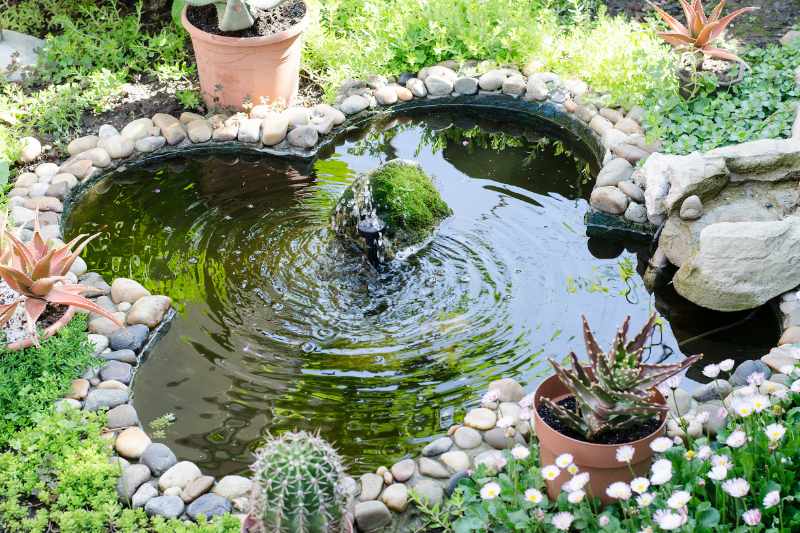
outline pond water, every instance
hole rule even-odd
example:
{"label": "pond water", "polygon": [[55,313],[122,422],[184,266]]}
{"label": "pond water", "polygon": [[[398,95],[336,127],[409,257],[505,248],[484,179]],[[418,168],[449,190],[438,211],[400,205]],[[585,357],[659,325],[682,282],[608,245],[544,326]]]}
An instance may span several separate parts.
{"label": "pond water", "polygon": [[[140,280],[153,292],[172,296],[180,314],[135,377],[134,402],[144,424],[170,412],[177,417],[163,439],[180,457],[197,462],[205,472],[218,475],[241,471],[252,461],[251,453],[268,433],[299,428],[317,430],[339,447],[356,474],[388,464],[418,450],[425,439],[446,429],[497,377],[514,376],[530,389],[548,372],[547,357],[561,358],[571,350],[581,350],[580,315],[584,313],[605,343],[627,314],[638,327],[656,306],[667,316],[675,309],[676,331],[665,321],[649,351],[651,360],[675,358],[702,348],[711,357],[761,355],[774,340],[768,316],[720,315],[694,308],[668,291],[655,298],[646,291],[637,272],[645,250],[586,239],[584,221],[593,170],[578,147],[533,132],[459,115],[437,114],[378,123],[342,138],[315,163],[291,163],[264,157],[211,155],[174,159],[117,173],[95,184],[68,216],[68,234],[102,232],[86,255],[87,262],[108,278],[123,276]],[[359,254],[339,243],[329,228],[329,209],[355,175],[394,157],[419,160],[455,213],[441,225],[433,241],[412,257],[377,273]],[[749,318],[749,327],[732,332],[727,326]]]}

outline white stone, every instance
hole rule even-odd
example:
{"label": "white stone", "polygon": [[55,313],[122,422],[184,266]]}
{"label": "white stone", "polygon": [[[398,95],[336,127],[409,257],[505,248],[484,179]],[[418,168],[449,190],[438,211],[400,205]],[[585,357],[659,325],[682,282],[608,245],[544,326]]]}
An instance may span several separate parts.
{"label": "white stone", "polygon": [[177,488],[179,492],[189,483],[202,475],[201,471],[194,463],[187,461],[182,461],[169,468],[159,479],[159,488],[163,491],[173,488]]}

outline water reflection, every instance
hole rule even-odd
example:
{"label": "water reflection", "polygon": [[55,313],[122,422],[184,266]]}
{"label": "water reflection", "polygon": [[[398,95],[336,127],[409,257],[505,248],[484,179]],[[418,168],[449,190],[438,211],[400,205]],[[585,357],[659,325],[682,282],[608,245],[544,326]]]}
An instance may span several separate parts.
{"label": "water reflection", "polygon": [[[172,295],[181,314],[136,378],[135,402],[141,418],[148,422],[169,411],[178,416],[166,439],[179,456],[195,461],[207,472],[220,475],[244,469],[265,433],[297,428],[318,429],[352,461],[355,473],[387,464],[419,448],[420,441],[447,427],[493,378],[512,375],[530,387],[547,371],[546,357],[559,357],[580,346],[579,314],[584,313],[606,343],[626,314],[640,324],[657,303],[645,290],[637,271],[646,250],[586,239],[584,222],[592,170],[580,148],[521,129],[508,136],[508,126],[439,114],[421,119],[401,119],[348,135],[329,156],[308,165],[261,159],[214,156],[177,160],[127,172],[99,184],[70,216],[69,233],[103,231],[87,260],[106,276],[142,279],[151,291]],[[328,228],[329,207],[356,174],[394,157],[418,160],[435,179],[454,215],[444,222],[433,242],[412,258],[382,273],[366,267],[363,257],[340,245]],[[680,357],[682,347],[673,334],[696,336],[695,330],[728,318],[689,309],[662,296],[680,329],[663,324],[652,358]],[[708,348],[721,355],[732,349],[724,334],[712,342],[691,341],[687,349]],[[760,350],[761,336],[748,344]]]}

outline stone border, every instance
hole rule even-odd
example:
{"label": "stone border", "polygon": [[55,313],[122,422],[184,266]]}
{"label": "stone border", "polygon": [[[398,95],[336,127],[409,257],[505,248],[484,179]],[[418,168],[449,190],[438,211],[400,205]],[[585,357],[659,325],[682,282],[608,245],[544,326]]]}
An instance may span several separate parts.
{"label": "stone border", "polygon": [[[417,76],[403,75],[396,80],[375,76],[366,81],[345,82],[334,106],[294,107],[279,113],[266,106],[255,106],[247,114],[202,116],[184,111],[178,118],[163,114],[131,121],[121,131],[104,124],[97,134],[76,139],[67,146],[71,157],[59,165],[45,162],[18,176],[10,196],[12,216],[23,238],[29,238],[34,211],[38,209],[46,238],[61,238],[60,213],[89,186],[113,170],[198,151],[246,152],[309,161],[343,134],[384,115],[465,108],[499,111],[513,120],[537,120],[557,134],[569,133],[587,148],[600,168],[590,202],[598,212],[589,213],[589,232],[610,230],[649,239],[656,228],[648,222],[643,183],[634,166],[657,150],[659,144],[647,145],[640,122],[646,112],[639,107],[626,112],[592,104],[603,99],[578,80],[563,80],[553,73],[534,72],[527,76],[514,69],[490,69],[478,75],[481,64],[466,63],[456,70],[451,63],[423,69]],[[85,263],[78,263],[74,273],[96,289],[95,301],[123,317],[128,326],[120,330],[103,317],[91,317],[89,335],[105,365],[73,382],[69,397],[59,402],[59,408],[109,409],[109,436],[124,468],[117,487],[121,501],[152,514],[193,519],[202,514],[208,517],[226,512],[246,510],[251,482],[242,476],[226,476],[217,481],[189,461],[180,462],[165,445],[152,442],[140,425],[128,388],[139,365],[174,315],[168,296],[152,296],[134,280],[117,279],[109,286],[98,274],[86,273]],[[350,510],[360,531],[405,530],[418,519],[408,499],[409,487],[430,502],[440,502],[466,471],[483,462],[502,469],[504,449],[527,440],[532,430],[524,409],[529,396],[515,380],[505,379],[490,383],[490,396],[467,414],[465,421],[425,446],[420,457],[406,459],[350,481]],[[33,138],[24,139],[24,160],[32,162],[41,154],[41,144]],[[788,313],[800,309],[800,302],[794,292],[780,307]],[[697,413],[696,400],[675,391],[676,401]]]}

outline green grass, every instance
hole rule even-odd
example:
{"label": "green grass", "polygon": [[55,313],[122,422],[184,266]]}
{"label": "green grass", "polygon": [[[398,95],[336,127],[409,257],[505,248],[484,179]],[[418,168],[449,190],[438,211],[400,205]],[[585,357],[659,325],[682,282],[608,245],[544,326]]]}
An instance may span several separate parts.
{"label": "green grass", "polygon": [[410,233],[415,238],[428,232],[442,219],[450,215],[451,211],[434,186],[431,180],[421,169],[406,165],[387,165],[371,177],[371,184],[374,200],[381,218],[386,222],[389,231],[400,229]]}
{"label": "green grass", "polygon": [[62,397],[69,389],[71,381],[77,378],[96,361],[93,357],[93,348],[86,338],[86,318],[82,314],[75,318],[55,336],[42,341],[40,348],[33,347],[18,351],[0,350],[0,448],[9,443],[16,430],[30,426],[35,416],[48,410],[54,401]]}

